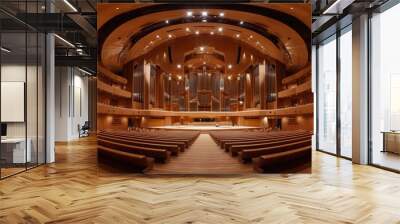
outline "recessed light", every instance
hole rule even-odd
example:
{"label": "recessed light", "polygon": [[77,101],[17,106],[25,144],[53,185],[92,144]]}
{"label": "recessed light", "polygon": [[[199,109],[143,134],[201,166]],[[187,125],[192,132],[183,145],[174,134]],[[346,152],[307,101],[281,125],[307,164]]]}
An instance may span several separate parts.
{"label": "recessed light", "polygon": [[204,51],[204,47],[200,47],[200,51]]}
{"label": "recessed light", "polygon": [[179,64],[177,64],[177,68],[179,68],[180,70],[181,66],[180,64]]}
{"label": "recessed light", "polygon": [[195,34],[198,35],[199,35],[199,31],[195,31]]}
{"label": "recessed light", "polygon": [[228,69],[231,69],[232,67],[232,65],[230,63],[228,66]]}
{"label": "recessed light", "polygon": [[210,35],[214,35],[214,32],[212,31],[211,30]]}
{"label": "recessed light", "polygon": [[172,79],[171,75],[170,77],[169,75],[168,80],[171,81]]}
{"label": "recessed light", "polygon": [[294,10],[294,8],[292,7],[289,8],[292,10]]}
{"label": "recessed light", "polygon": [[150,41],[150,45],[154,44],[153,43],[153,41]]}
{"label": "recessed light", "polygon": [[181,80],[182,78],[182,76],[178,75],[178,79]]}
{"label": "recessed light", "polygon": [[160,39],[160,36],[158,35],[155,37],[158,39]]}
{"label": "recessed light", "polygon": [[242,21],[240,21],[240,25],[243,25],[244,22]]}
{"label": "recessed light", "polygon": [[202,22],[207,22],[207,20],[205,19],[203,19]]}
{"label": "recessed light", "polygon": [[200,14],[203,16],[207,16],[208,14],[208,12],[206,11],[204,11]]}
{"label": "recessed light", "polygon": [[172,38],[172,35],[170,34],[168,34],[168,38]]}
{"label": "recessed light", "polygon": [[187,26],[185,30],[188,32],[190,32],[190,30]]}
{"label": "recessed light", "polygon": [[231,80],[232,78],[232,76],[230,74],[228,77],[228,80]]}
{"label": "recessed light", "polygon": [[240,36],[240,34],[236,34],[236,37],[239,38]]}
{"label": "recessed light", "polygon": [[186,14],[188,15],[186,16],[192,16],[193,14],[193,12],[192,11],[188,11]]}
{"label": "recessed light", "polygon": [[168,24],[169,24],[169,20],[166,20],[165,23]]}
{"label": "recessed light", "polygon": [[220,12],[219,15],[220,17],[224,17],[224,12]]}
{"label": "recessed light", "polygon": [[221,28],[220,26],[218,29],[219,32],[222,32],[223,30],[222,26]]}
{"label": "recessed light", "polygon": [[206,62],[203,62],[203,65],[206,65]]}
{"label": "recessed light", "polygon": [[119,10],[121,8],[117,7],[116,10]]}
{"label": "recessed light", "polygon": [[250,38],[253,38],[252,34],[251,36],[250,34]]}

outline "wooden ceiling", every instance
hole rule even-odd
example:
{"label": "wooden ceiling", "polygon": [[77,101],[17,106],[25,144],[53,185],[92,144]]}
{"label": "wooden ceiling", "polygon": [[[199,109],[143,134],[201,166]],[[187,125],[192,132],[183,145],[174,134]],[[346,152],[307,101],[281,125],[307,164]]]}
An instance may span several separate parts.
{"label": "wooden ceiling", "polygon": [[[228,5],[214,5],[192,6],[188,4],[172,6],[171,4],[113,4],[98,4],[99,57],[103,65],[115,72],[120,71],[125,63],[139,57],[144,57],[148,60],[157,61],[153,56],[164,54],[169,47],[173,60],[160,66],[168,72],[175,73],[177,64],[185,64],[183,55],[200,47],[212,47],[225,54],[225,70],[228,64],[233,64],[232,72],[240,73],[246,66],[244,62],[237,64],[234,59],[238,57],[238,47],[240,46],[243,51],[261,57],[271,57],[286,65],[288,71],[296,71],[309,64],[310,56],[310,36],[311,16],[309,4],[233,4],[239,6],[235,7]],[[222,64],[220,60],[209,60],[216,62],[210,67]],[[262,9],[267,9],[269,13],[276,13],[267,15]],[[193,15],[188,15],[189,11]]]}

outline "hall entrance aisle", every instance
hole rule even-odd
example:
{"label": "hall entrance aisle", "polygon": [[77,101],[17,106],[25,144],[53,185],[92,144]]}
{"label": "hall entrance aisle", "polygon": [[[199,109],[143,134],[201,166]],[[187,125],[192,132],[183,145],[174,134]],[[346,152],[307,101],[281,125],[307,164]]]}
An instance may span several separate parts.
{"label": "hall entrance aisle", "polygon": [[154,169],[147,173],[150,174],[246,174],[253,173],[252,164],[244,164],[240,163],[237,157],[233,157],[218,146],[210,136],[210,134],[202,133],[191,146],[177,157],[173,157],[167,164],[155,164]]}

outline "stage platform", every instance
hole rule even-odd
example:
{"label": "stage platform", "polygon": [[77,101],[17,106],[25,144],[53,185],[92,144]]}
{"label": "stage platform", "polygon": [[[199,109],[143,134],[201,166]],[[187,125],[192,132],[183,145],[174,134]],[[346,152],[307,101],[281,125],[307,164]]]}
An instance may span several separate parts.
{"label": "stage platform", "polygon": [[207,133],[208,131],[225,130],[251,130],[260,129],[260,127],[246,126],[236,126],[222,125],[218,126],[212,125],[169,125],[171,126],[166,126],[152,127],[150,128],[157,129],[176,130],[193,130],[200,131],[203,133]]}

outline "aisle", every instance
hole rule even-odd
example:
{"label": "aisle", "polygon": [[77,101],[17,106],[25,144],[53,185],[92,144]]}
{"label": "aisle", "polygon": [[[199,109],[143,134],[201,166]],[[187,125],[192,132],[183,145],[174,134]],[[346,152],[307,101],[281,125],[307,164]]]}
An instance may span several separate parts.
{"label": "aisle", "polygon": [[243,164],[238,161],[237,157],[233,157],[220,148],[208,134],[201,134],[191,146],[177,157],[172,157],[168,163],[164,164],[155,163],[154,169],[148,173],[151,174],[234,174],[253,173],[252,164]]}

